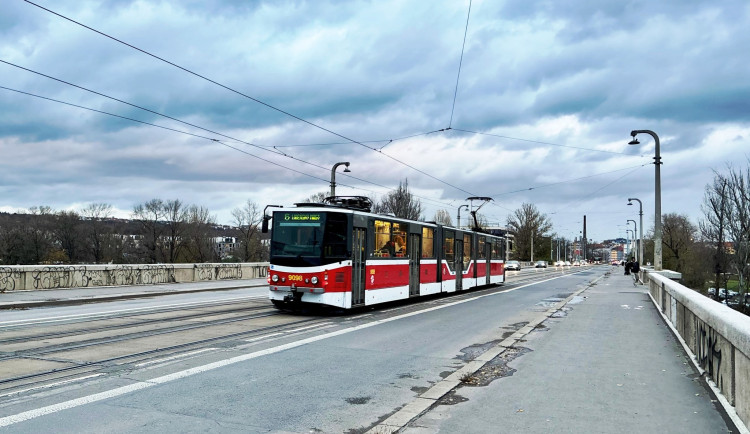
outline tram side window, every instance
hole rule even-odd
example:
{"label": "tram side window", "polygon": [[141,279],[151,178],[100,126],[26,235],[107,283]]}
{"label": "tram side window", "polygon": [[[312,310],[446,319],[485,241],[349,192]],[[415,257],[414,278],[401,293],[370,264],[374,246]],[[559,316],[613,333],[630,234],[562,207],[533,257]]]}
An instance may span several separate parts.
{"label": "tram side window", "polygon": [[326,227],[323,242],[323,253],[326,258],[346,258],[349,256],[348,251],[348,225],[347,218],[344,214],[330,213],[326,220]]}
{"label": "tram side window", "polygon": [[501,244],[501,240],[493,240],[492,243],[491,259],[502,259],[501,250],[500,251]]}
{"label": "tram side window", "polygon": [[422,258],[433,258],[435,254],[434,251],[434,228],[423,228],[422,233]]}
{"label": "tram side window", "polygon": [[453,233],[445,232],[443,240],[443,255],[448,267],[452,271],[453,269],[455,257],[454,254],[454,237]]}
{"label": "tram side window", "polygon": [[392,223],[392,239],[395,249],[395,256],[399,257],[403,257],[407,256],[407,244],[406,240],[408,239],[406,231],[406,225],[398,223]]}
{"label": "tram side window", "polygon": [[478,251],[477,253],[478,259],[483,260],[487,259],[486,258],[485,253],[486,237],[479,237],[478,247]]}
{"label": "tram side window", "polygon": [[373,256],[378,257],[390,257],[395,255],[395,247],[391,240],[391,222],[375,220],[375,239]]}
{"label": "tram side window", "polygon": [[464,255],[463,259],[464,269],[465,271],[468,266],[472,257],[472,249],[473,245],[472,242],[471,235],[465,233],[463,239],[464,241]]}

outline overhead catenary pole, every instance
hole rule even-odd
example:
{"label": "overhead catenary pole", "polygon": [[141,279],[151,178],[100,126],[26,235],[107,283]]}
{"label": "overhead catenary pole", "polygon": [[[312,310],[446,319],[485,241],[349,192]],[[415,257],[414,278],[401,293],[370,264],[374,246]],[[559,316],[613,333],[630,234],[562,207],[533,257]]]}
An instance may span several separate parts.
{"label": "overhead catenary pole", "polygon": [[335,178],[335,172],[337,168],[341,165],[345,165],[346,166],[344,172],[351,172],[348,167],[349,167],[350,163],[348,162],[338,162],[332,167],[331,171],[330,192],[330,196],[333,197],[335,196],[335,185],[336,187]]}
{"label": "overhead catenary pole", "polygon": [[643,250],[643,232],[644,228],[643,223],[643,209],[641,200],[634,198],[628,198],[628,205],[632,205],[633,199],[639,203],[639,215],[640,227],[641,229],[639,235],[638,247],[639,255],[639,259],[643,264],[640,265],[645,265],[645,260]]}
{"label": "overhead catenary pole", "polygon": [[634,136],[642,133],[651,135],[655,142],[655,155],[654,159],[655,169],[655,199],[654,222],[654,271],[662,271],[662,233],[661,210],[661,194],[660,171],[661,160],[660,153],[660,142],[657,134],[650,130],[634,130],[630,132],[633,138],[629,144],[634,145],[641,143]]}

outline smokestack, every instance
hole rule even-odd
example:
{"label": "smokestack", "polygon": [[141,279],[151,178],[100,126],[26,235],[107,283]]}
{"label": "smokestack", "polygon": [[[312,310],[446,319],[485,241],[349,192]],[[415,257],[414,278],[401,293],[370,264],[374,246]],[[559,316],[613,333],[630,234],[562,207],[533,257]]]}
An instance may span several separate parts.
{"label": "smokestack", "polygon": [[588,241],[586,231],[586,215],[584,215],[583,218],[583,244],[582,242],[583,248],[583,257],[586,262],[587,260],[587,243]]}

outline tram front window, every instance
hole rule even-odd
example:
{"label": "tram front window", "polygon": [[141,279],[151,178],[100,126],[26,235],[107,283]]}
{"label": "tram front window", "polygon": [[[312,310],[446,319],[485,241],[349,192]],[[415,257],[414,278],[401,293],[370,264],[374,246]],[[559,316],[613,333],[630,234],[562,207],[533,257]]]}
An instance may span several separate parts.
{"label": "tram front window", "polygon": [[274,216],[270,254],[271,264],[289,266],[301,266],[322,265],[348,259],[349,255],[349,242],[347,220],[346,216],[341,214],[309,213],[299,212],[295,213],[277,212]]}

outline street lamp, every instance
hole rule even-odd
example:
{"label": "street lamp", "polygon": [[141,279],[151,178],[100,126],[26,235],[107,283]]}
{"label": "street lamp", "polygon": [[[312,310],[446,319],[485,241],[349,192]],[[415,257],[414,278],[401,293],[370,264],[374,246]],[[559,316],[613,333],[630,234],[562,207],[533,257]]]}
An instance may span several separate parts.
{"label": "street lamp", "polygon": [[660,174],[661,157],[660,156],[660,143],[657,134],[649,130],[633,130],[630,135],[634,138],[627,144],[632,145],[636,145],[640,143],[635,136],[642,133],[651,135],[655,141],[655,155],[654,159],[655,169],[655,202],[654,245],[654,271],[662,271],[662,235],[661,212],[661,197]]}
{"label": "street lamp", "polygon": [[460,228],[461,226],[460,223],[460,212],[462,208],[469,210],[469,205],[465,204],[459,206],[457,212],[457,228],[461,229]]}
{"label": "street lamp", "polygon": [[[639,199],[635,198],[628,198],[628,205],[632,205],[632,201],[636,200],[639,204],[639,209],[640,225],[641,229],[639,241],[639,258],[640,262],[645,262],[643,254],[643,216],[642,203]],[[643,265],[645,264],[640,264]]]}
{"label": "street lamp", "polygon": [[[635,238],[634,236],[634,241],[637,242],[638,238],[638,226],[635,220],[629,219],[628,218],[627,223],[632,222],[634,225],[634,232]],[[636,247],[635,257],[637,262],[638,261],[642,261],[642,257],[641,259],[638,254],[638,250]]]}
{"label": "street lamp", "polygon": [[[634,230],[626,229],[626,234],[633,234],[633,231]],[[633,235],[628,239],[631,240],[635,238],[635,236]],[[629,254],[626,256],[630,256]],[[628,245],[631,243],[626,244]]]}
{"label": "street lamp", "polygon": [[335,178],[335,172],[339,165],[344,165],[346,166],[344,170],[345,173],[350,172],[351,172],[348,167],[349,167],[350,163],[348,162],[339,162],[335,164],[331,170],[331,177],[330,188],[331,186],[330,196],[333,197],[335,196],[335,185],[336,187]]}

